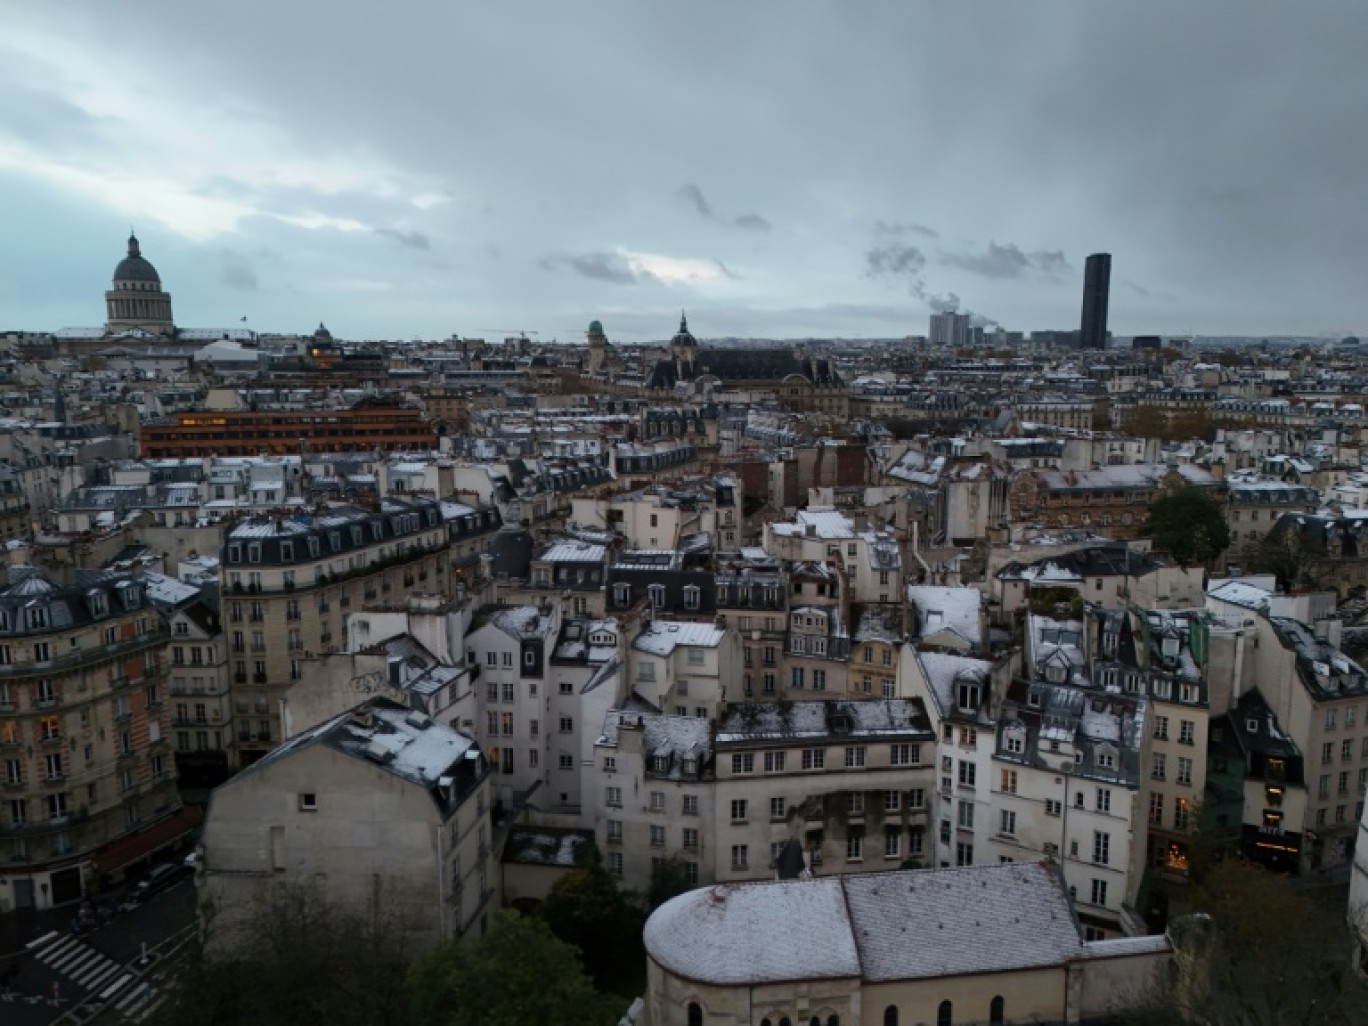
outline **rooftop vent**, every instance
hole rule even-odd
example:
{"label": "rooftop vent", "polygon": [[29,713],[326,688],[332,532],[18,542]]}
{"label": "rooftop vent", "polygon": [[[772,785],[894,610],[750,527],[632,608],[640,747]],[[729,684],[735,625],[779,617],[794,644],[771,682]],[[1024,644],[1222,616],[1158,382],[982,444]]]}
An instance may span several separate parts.
{"label": "rooftop vent", "polygon": [[411,712],[405,717],[405,721],[408,725],[420,730],[426,729],[432,722],[431,718],[426,714],[416,710]]}

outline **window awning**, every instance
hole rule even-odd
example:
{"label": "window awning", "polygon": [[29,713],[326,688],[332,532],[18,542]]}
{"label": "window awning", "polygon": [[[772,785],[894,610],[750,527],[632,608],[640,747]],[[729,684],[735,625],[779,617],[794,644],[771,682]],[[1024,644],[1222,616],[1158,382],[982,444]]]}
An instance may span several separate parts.
{"label": "window awning", "polygon": [[101,875],[110,874],[176,843],[198,826],[203,818],[202,810],[195,806],[184,806],[175,813],[132,834],[124,835],[95,853],[93,860],[94,870]]}

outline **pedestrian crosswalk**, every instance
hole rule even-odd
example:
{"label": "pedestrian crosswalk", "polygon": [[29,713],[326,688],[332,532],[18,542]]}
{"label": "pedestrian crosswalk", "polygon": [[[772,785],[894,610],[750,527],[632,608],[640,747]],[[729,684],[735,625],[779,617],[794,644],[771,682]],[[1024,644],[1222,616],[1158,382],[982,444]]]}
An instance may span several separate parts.
{"label": "pedestrian crosswalk", "polygon": [[53,932],[28,945],[33,956],[39,962],[86,991],[101,993],[119,983],[110,996],[132,979],[132,975],[126,973],[121,965],[73,934]]}

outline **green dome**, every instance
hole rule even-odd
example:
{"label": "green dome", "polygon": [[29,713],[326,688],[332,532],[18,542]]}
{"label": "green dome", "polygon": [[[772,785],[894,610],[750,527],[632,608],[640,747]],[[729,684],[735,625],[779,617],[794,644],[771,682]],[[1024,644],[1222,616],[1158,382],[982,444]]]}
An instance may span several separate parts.
{"label": "green dome", "polygon": [[588,330],[588,334],[593,335],[600,335],[604,334],[603,327],[599,320],[596,319],[591,321]]}

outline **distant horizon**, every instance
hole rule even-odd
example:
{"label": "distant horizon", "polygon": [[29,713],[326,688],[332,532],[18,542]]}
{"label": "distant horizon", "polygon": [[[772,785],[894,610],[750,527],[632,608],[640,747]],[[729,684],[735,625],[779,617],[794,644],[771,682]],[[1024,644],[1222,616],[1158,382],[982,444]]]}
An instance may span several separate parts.
{"label": "distant horizon", "polygon": [[163,0],[10,5],[0,46],[0,174],[0,316],[38,331],[104,322],[102,297],[132,225],[186,324],[308,326],[331,318],[340,337],[367,339],[513,334],[530,324],[545,337],[577,338],[595,315],[630,344],[668,334],[683,307],[709,337],[892,338],[926,334],[929,312],[953,308],[1004,325],[1079,326],[1087,255],[1112,254],[1107,324],[1115,335],[1262,337],[1267,323],[1296,338],[1338,337],[1358,332],[1368,260],[1355,212],[1368,202],[1368,135],[1360,127],[1368,96],[1368,4],[1263,5],[1252,15],[1246,0],[1095,5],[1074,1],[812,4],[800,19],[776,0],[734,5],[641,5],[616,0],[483,6],[418,0],[403,16],[380,18],[351,0],[195,5]]}

